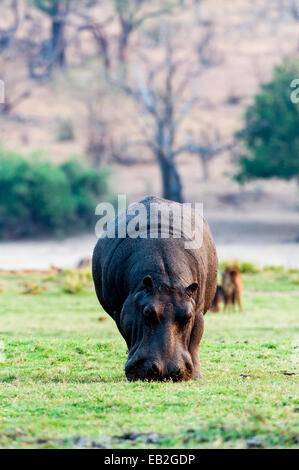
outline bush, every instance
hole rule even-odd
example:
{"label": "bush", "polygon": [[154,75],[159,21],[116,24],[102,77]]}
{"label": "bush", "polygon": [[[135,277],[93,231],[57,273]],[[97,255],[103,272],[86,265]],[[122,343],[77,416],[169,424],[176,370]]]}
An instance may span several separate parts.
{"label": "bush", "polygon": [[90,270],[67,270],[63,272],[63,285],[62,292],[69,294],[76,294],[80,293],[90,284],[92,279]]}
{"label": "bush", "polygon": [[39,158],[24,159],[14,152],[6,152],[0,149],[0,238],[4,239],[48,235],[63,236],[73,232],[90,228],[94,220],[94,210],[98,202],[99,197],[106,192],[106,175],[83,165],[76,161],[70,161],[60,166],[56,166]]}
{"label": "bush", "polygon": [[292,102],[291,97],[292,90],[290,86],[292,81],[299,76],[299,60],[288,60],[282,66],[275,69],[274,79],[270,82],[262,85],[260,93],[255,96],[254,103],[248,107],[245,116],[245,125],[243,130],[236,135],[244,145],[245,153],[239,158],[239,170],[235,177],[240,183],[256,178],[267,178],[276,177],[288,180],[294,177],[299,178],[299,136],[298,132],[299,126],[299,105]]}
{"label": "bush", "polygon": [[83,229],[87,226],[91,226],[95,219],[94,210],[99,201],[99,196],[107,193],[107,172],[102,170],[100,171],[88,166],[84,167],[76,160],[71,160],[61,165],[61,169],[66,177],[70,185],[71,193],[73,202],[76,208],[76,223],[79,230]]}

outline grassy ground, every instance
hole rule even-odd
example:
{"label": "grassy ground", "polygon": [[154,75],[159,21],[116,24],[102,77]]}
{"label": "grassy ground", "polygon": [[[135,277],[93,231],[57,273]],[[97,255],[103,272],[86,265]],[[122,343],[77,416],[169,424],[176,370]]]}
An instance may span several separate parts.
{"label": "grassy ground", "polygon": [[0,273],[0,360],[0,446],[5,447],[162,447],[211,448],[262,447],[297,447],[299,442],[299,421],[298,374],[293,376],[298,365],[298,346],[299,272],[287,272],[281,269],[271,269],[260,273],[248,273],[244,275],[244,314],[232,313],[208,314],[200,354],[204,380],[185,383],[127,383],[124,374],[126,347],[113,323],[100,308],[93,291],[89,274],[82,272],[35,274]]}

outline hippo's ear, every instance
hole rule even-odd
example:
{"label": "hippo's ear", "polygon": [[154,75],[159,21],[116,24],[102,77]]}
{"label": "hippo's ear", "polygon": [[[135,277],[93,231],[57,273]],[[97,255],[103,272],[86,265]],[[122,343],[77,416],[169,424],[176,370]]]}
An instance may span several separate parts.
{"label": "hippo's ear", "polygon": [[143,286],[146,290],[150,290],[154,287],[154,283],[152,277],[149,275],[148,275],[144,277],[143,282]]}
{"label": "hippo's ear", "polygon": [[198,283],[193,283],[184,289],[186,290],[186,291],[189,296],[192,296],[197,290],[199,286],[198,287]]}

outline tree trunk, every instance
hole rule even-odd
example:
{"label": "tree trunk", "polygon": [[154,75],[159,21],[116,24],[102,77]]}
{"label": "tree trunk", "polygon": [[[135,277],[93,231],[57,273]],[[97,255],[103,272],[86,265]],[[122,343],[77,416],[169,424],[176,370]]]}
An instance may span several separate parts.
{"label": "tree trunk", "polygon": [[119,61],[123,64],[125,64],[127,61],[127,56],[128,40],[129,34],[128,36],[125,32],[123,33],[122,34],[119,43]]}
{"label": "tree trunk", "polygon": [[162,157],[164,158],[158,158],[160,164],[160,168],[162,176],[163,192],[163,197],[166,199],[181,203],[183,203],[182,187],[180,177],[177,171],[175,164],[172,160]]}
{"label": "tree trunk", "polygon": [[209,159],[207,155],[202,154],[200,155],[202,166],[202,182],[207,182],[209,178]]}
{"label": "tree trunk", "polygon": [[121,63],[125,65],[127,61],[127,57],[129,42],[130,36],[134,29],[134,25],[122,17],[120,17],[121,32],[120,33],[118,48],[118,58]]}
{"label": "tree trunk", "polygon": [[64,31],[64,20],[54,18],[52,22],[52,37],[51,41],[52,45],[52,51],[54,59],[53,60],[54,64],[63,67],[65,64],[65,54]]}

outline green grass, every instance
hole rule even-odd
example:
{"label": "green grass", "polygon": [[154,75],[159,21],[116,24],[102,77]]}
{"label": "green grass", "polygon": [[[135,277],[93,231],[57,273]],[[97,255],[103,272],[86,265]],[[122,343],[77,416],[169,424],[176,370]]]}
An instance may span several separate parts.
{"label": "green grass", "polygon": [[[126,347],[113,322],[100,308],[92,288],[90,275],[73,272],[46,274],[24,274],[0,273],[0,338],[3,342],[2,361],[0,365],[0,446],[24,448],[87,447],[95,446],[127,448],[132,447],[240,448],[248,446],[277,447],[297,447],[299,442],[298,359],[299,352],[298,329],[299,294],[299,272],[270,268],[262,272],[244,273],[244,313],[207,313],[204,336],[200,349],[200,356],[204,380],[185,383],[128,383],[124,374]],[[125,433],[135,433],[130,439],[120,439]],[[158,434],[148,438],[149,432]]]}

